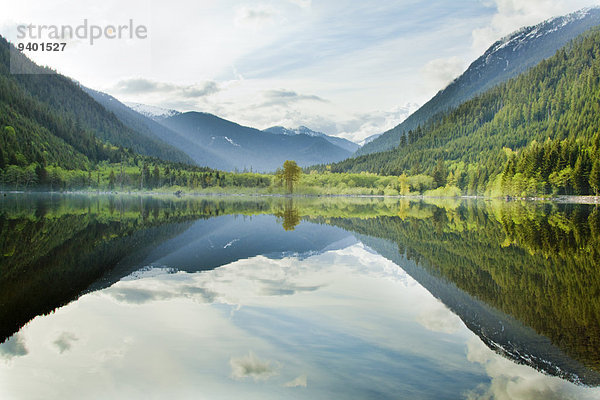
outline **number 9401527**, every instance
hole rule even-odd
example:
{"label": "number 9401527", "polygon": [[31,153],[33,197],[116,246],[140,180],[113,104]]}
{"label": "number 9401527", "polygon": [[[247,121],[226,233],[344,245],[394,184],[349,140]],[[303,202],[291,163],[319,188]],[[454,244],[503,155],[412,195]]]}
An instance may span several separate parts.
{"label": "number 9401527", "polygon": [[63,42],[62,43],[58,42],[44,42],[40,43],[34,42],[30,42],[26,43],[18,43],[17,48],[21,51],[42,51],[51,52],[64,51],[67,43]]}

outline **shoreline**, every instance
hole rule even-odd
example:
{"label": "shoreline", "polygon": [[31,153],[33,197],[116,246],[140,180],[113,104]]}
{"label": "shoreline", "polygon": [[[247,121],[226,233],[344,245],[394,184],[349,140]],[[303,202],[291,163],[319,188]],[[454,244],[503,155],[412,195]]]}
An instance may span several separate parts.
{"label": "shoreline", "polygon": [[34,191],[0,190],[1,197],[6,197],[7,194],[36,194],[69,195],[134,196],[170,196],[181,198],[185,196],[202,197],[267,197],[290,198],[366,198],[389,199],[416,199],[420,200],[435,199],[476,200],[488,201],[497,200],[508,202],[518,201],[539,202],[548,202],[564,204],[585,204],[596,205],[600,204],[600,196],[588,196],[564,195],[548,197],[492,197],[475,195],[453,196],[400,195],[361,195],[339,194],[293,194],[259,193],[217,193],[185,192],[181,193],[173,192],[132,191],[134,192],[102,191]]}

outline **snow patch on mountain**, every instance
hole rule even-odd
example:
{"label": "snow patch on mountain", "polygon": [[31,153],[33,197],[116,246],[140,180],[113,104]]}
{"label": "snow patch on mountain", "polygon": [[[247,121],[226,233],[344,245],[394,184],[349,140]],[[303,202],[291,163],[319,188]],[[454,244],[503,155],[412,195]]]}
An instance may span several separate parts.
{"label": "snow patch on mountain", "polygon": [[132,102],[125,102],[126,105],[133,110],[147,117],[157,121],[177,115],[181,114],[181,112],[175,110],[163,108],[161,107]]}
{"label": "snow patch on mountain", "polygon": [[264,132],[267,132],[273,134],[289,136],[300,135],[304,135],[312,137],[320,137],[341,148],[347,151],[352,152],[356,151],[360,146],[356,143],[346,139],[334,136],[331,136],[321,132],[314,131],[309,128],[305,126],[301,126],[297,128],[293,129],[286,128],[281,126],[275,126],[270,128],[265,129]]}
{"label": "snow patch on mountain", "polygon": [[228,142],[234,146],[239,147],[241,146],[233,141],[233,140],[226,136],[224,136],[224,139]]}
{"label": "snow patch on mountain", "polygon": [[494,44],[486,53],[486,62],[493,55],[499,51],[507,47],[511,47],[513,52],[518,50],[520,46],[529,41],[550,34],[559,30],[571,23],[584,19],[594,10],[599,8],[590,7],[578,11],[565,16],[555,17],[542,22],[534,26],[524,27],[501,39]]}

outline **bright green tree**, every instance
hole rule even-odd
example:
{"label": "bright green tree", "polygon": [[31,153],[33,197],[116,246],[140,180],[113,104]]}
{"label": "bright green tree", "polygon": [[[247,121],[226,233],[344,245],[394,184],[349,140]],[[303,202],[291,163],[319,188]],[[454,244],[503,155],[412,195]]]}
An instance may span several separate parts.
{"label": "bright green tree", "polygon": [[409,185],[407,174],[403,173],[398,177],[399,186],[400,186],[399,191],[401,195],[408,195],[410,192],[410,183]]}
{"label": "bright green tree", "polygon": [[295,161],[286,160],[283,165],[282,177],[288,192],[293,194],[294,185],[299,182],[302,174],[302,170]]}

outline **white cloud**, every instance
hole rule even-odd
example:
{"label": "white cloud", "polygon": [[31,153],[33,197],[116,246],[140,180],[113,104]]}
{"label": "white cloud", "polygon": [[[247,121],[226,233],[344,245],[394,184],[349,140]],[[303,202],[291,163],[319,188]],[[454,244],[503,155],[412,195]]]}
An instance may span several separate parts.
{"label": "white cloud", "polygon": [[201,84],[185,85],[178,85],[170,83],[158,82],[142,78],[132,78],[119,81],[110,91],[125,94],[142,95],[161,95],[159,96],[169,95],[178,98],[195,98],[207,96],[218,92],[219,88],[216,82],[210,81]]}
{"label": "white cloud", "polygon": [[421,72],[426,84],[433,90],[440,90],[444,88],[456,78],[462,74],[465,70],[465,61],[460,57],[455,56],[447,58],[437,58],[428,62],[422,69]]}
{"label": "white cloud", "polygon": [[404,105],[398,105],[388,110],[375,110],[358,114],[351,119],[339,122],[337,131],[337,135],[356,142],[374,134],[381,133],[393,128],[406,119],[410,114],[418,109],[418,104],[413,103],[409,103]]}
{"label": "white cloud", "polygon": [[310,9],[312,5],[312,0],[289,0],[291,3],[296,5],[301,8],[306,9]]}

